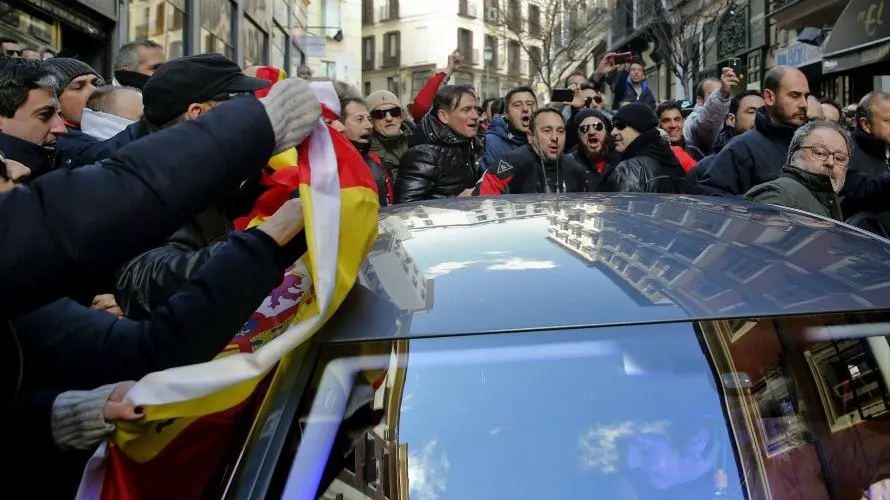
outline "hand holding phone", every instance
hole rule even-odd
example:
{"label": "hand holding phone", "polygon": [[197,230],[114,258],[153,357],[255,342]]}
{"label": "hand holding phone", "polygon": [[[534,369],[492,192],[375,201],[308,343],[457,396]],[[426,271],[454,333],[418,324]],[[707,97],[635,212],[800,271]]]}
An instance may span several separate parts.
{"label": "hand holding phone", "polygon": [[570,103],[573,101],[574,93],[571,89],[567,88],[556,88],[552,90],[550,98],[550,102],[559,103]]}
{"label": "hand holding phone", "polygon": [[733,70],[737,77],[741,75],[741,58],[730,58],[728,61],[727,67]]}
{"label": "hand holding phone", "polygon": [[633,56],[632,52],[625,52],[623,53],[618,53],[613,56],[613,64],[624,64],[633,62]]}

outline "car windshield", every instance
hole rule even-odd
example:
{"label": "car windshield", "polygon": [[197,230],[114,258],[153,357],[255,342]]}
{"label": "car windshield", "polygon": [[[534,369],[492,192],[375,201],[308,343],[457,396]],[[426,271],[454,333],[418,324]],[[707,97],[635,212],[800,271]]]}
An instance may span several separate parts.
{"label": "car windshield", "polygon": [[403,500],[589,498],[629,499],[799,498],[859,500],[868,486],[890,475],[890,394],[890,354],[888,314],[770,318],[457,336],[324,346],[273,481],[270,496],[294,499],[399,499]]}

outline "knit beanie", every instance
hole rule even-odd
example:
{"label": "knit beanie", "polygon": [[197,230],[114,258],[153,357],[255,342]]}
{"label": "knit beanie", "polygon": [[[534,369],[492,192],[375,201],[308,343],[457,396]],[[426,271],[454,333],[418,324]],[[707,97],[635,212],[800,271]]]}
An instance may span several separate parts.
{"label": "knit beanie", "polygon": [[658,121],[654,112],[648,105],[640,103],[631,103],[619,109],[612,121],[614,126],[621,124],[629,126],[641,134],[658,128]]}
{"label": "knit beanie", "polygon": [[78,77],[91,74],[96,76],[99,80],[96,86],[104,85],[104,81],[100,75],[90,66],[86,62],[71,58],[61,58],[57,57],[46,60],[42,63],[55,70],[59,77],[59,84],[56,90],[58,95],[62,93],[71,82]]}
{"label": "knit beanie", "polygon": [[386,105],[390,105],[401,108],[402,106],[397,96],[389,91],[382,90],[371,92],[366,99],[366,104],[369,111],[373,111],[379,107]]}
{"label": "knit beanie", "polygon": [[577,132],[578,128],[584,120],[590,117],[594,117],[600,120],[605,125],[607,137],[610,133],[612,128],[612,123],[608,116],[600,110],[588,108],[583,108],[577,112],[571,124],[572,129]]}

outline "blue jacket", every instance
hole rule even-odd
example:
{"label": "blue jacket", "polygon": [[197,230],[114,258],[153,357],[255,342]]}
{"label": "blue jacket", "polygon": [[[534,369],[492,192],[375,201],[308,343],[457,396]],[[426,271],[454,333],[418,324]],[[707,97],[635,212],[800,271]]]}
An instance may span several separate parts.
{"label": "blue jacket", "polygon": [[84,165],[89,165],[108,158],[116,151],[136,139],[139,122],[130,125],[116,135],[104,141],[89,135],[77,129],[69,129],[67,133],[58,137],[56,147],[58,154],[58,167],[78,167]]}
{"label": "blue jacket", "polygon": [[509,126],[505,116],[499,115],[495,117],[485,135],[484,151],[483,156],[483,167],[487,169],[496,164],[501,157],[513,150],[528,145],[527,135],[521,132],[514,130]]}

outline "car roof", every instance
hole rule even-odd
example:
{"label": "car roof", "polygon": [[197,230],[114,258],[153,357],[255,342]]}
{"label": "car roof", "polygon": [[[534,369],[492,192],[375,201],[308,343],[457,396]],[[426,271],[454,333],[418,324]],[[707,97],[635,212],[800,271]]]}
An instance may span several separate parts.
{"label": "car roof", "polygon": [[380,212],[380,234],[360,272],[359,284],[323,336],[326,341],[338,341],[680,321],[890,309],[890,241],[833,221],[794,210],[724,198],[649,194],[610,193],[574,195],[526,195],[464,198],[400,205]]}

